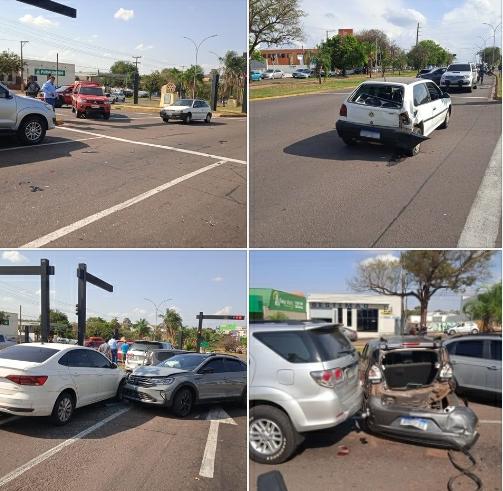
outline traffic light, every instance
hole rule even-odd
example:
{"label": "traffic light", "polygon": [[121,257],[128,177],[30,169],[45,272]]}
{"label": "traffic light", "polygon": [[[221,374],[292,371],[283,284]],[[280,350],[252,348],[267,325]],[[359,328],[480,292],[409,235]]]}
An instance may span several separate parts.
{"label": "traffic light", "polygon": [[232,320],[244,320],[244,316],[242,315],[236,315],[228,317]]}
{"label": "traffic light", "polygon": [[80,305],[76,304],[75,309],[75,313],[78,317],[79,313],[79,306]]}

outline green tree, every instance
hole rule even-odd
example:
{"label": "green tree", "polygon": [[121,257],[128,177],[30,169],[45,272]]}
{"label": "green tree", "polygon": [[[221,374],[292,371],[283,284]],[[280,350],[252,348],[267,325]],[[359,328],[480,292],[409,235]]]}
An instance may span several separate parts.
{"label": "green tree", "polygon": [[[72,338],[72,330],[71,325],[66,314],[58,310],[52,310],[52,308],[49,312],[50,326],[50,333],[57,337],[68,338]],[[41,320],[41,316],[39,316],[39,323]]]}
{"label": "green tree", "polygon": [[382,60],[389,54],[391,43],[388,36],[384,31],[377,29],[369,29],[367,30],[361,30],[355,34],[355,38],[362,43],[364,52],[366,56],[365,65],[371,78],[372,75],[372,69],[380,64],[383,65]]}
{"label": "green tree", "polygon": [[482,322],[482,331],[491,330],[493,324],[501,325],[502,319],[502,285],[501,282],[490,287],[485,291],[477,295],[477,297],[467,302],[463,307],[463,311],[474,320],[478,320]]}
{"label": "green tree", "polygon": [[305,13],[300,9],[299,0],[249,0],[249,52],[251,57],[258,46],[262,44],[267,46],[276,45],[285,45],[290,44],[295,41],[302,41],[304,37],[303,31],[301,23]]}
{"label": "green tree", "polygon": [[150,74],[142,77],[142,85],[145,90],[149,92],[150,100],[153,92],[160,92],[161,86],[163,85],[161,73],[156,70]]}
{"label": "green tree", "polygon": [[122,60],[118,60],[111,66],[110,71],[113,75],[120,75],[123,77],[114,77],[114,81],[120,86],[126,86],[130,85],[133,79],[134,75],[136,71],[136,65],[130,62]]}
{"label": "green tree", "polygon": [[107,340],[112,337],[113,331],[109,323],[104,319],[100,317],[89,317],[86,321],[86,336],[96,336],[101,337]]}
{"label": "green tree", "polygon": [[173,344],[177,344],[177,336],[179,331],[182,327],[183,321],[181,316],[176,310],[167,308],[165,314],[161,314],[161,318],[163,319],[163,327],[165,331],[167,340]]}
{"label": "green tree", "polygon": [[482,60],[484,62],[490,65],[495,64],[493,65],[498,66],[501,62],[501,51],[499,47],[486,47],[478,53]]}
{"label": "green tree", "polygon": [[344,77],[346,74],[346,70],[357,66],[364,66],[367,62],[367,53],[365,45],[352,35],[345,35],[343,36],[337,35],[322,43],[322,49],[326,49],[330,52],[331,58],[331,63],[332,67],[342,68]]}
{"label": "green tree", "polygon": [[423,40],[418,43],[418,45],[412,48],[407,55],[409,65],[413,66],[417,71],[429,65],[439,66],[451,64],[454,55],[450,53],[432,40]]}
{"label": "green tree", "polygon": [[0,53],[0,73],[7,73],[16,72],[16,73],[20,71],[22,66],[21,59],[18,55],[12,52],[8,51],[4,51]]}
{"label": "green tree", "polygon": [[328,73],[331,69],[332,60],[331,55],[331,51],[329,47],[325,45],[321,44],[317,46],[317,52],[312,61],[315,66],[315,71],[318,78],[320,85],[322,81],[321,78],[322,69],[325,75],[325,80],[328,75]]}
{"label": "green tree", "polygon": [[239,55],[234,51],[227,51],[224,57],[220,58],[220,62],[223,64],[222,77],[222,84],[221,94],[226,97],[235,97],[239,103],[242,103],[242,89],[246,79],[247,61],[245,57]]}
{"label": "green tree", "polygon": [[116,332],[118,336],[119,334],[120,336],[121,325],[118,320],[117,318],[113,318],[109,323],[111,329],[114,334],[114,336]]}
{"label": "green tree", "polygon": [[141,339],[148,337],[150,334],[150,328],[146,320],[146,319],[143,318],[133,324],[133,328],[138,338]]}

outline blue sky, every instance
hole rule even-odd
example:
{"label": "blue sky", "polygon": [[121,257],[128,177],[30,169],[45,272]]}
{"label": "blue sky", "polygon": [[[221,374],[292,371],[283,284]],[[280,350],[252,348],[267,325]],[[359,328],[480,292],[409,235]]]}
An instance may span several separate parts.
{"label": "blue sky", "polygon": [[[378,255],[391,254],[398,257],[399,253],[395,251],[367,251],[363,250],[347,251],[334,250],[330,251],[250,251],[250,287],[256,287],[273,288],[289,292],[300,292],[304,294],[315,293],[338,293],[351,292],[346,281],[353,277],[359,263],[364,260]],[[432,309],[459,309],[461,294],[446,291],[437,293],[433,298],[430,305]],[[501,279],[501,253],[498,252],[492,261],[491,268],[493,277],[489,283],[493,283]],[[475,293],[476,288],[469,288],[468,294]],[[411,309],[415,304],[413,300],[408,301]]]}
{"label": "blue sky", "polygon": [[146,73],[169,66],[186,67],[195,63],[195,47],[182,36],[192,37],[197,43],[209,35],[218,34],[216,38],[209,39],[200,47],[198,63],[206,70],[219,66],[218,58],[211,51],[222,57],[228,49],[241,53],[247,49],[246,20],[247,11],[246,0],[73,0],[58,0],[62,3],[77,9],[77,19],[69,18],[12,0],[0,0],[2,15],[0,21],[0,50],[9,49],[19,54],[20,40],[30,40],[24,49],[24,57],[33,59],[54,60],[58,51],[60,62],[76,63],[77,68],[87,71],[108,69],[115,60],[125,58],[132,61],[131,55],[143,56],[140,73]]}
{"label": "blue sky", "polygon": [[[308,14],[304,21],[304,28],[306,35],[304,46],[313,47],[326,37],[326,30],[336,30],[340,28],[353,28],[355,31],[374,28],[381,29],[403,49],[408,50],[415,44],[417,21],[421,26],[419,39],[432,39],[457,56],[458,61],[472,61],[474,52],[482,45],[492,46],[492,30],[482,22],[488,22],[495,26],[501,22],[501,0],[353,0],[349,3],[338,0],[301,0],[302,9]],[[497,30],[496,45],[501,46],[501,30]]]}
{"label": "blue sky", "polygon": [[[63,311],[69,315],[70,321],[76,321],[75,308],[77,301],[77,285],[76,270],[78,263],[86,262],[88,271],[113,285],[114,292],[110,293],[88,284],[87,293],[88,316],[98,315],[107,319],[129,317],[133,322],[143,317],[154,323],[154,307],[144,298],[149,298],[158,304],[168,298],[173,299],[163,305],[179,310],[186,325],[196,325],[195,315],[202,311],[209,314],[245,314],[247,305],[246,292],[246,251],[174,251],[152,250],[145,251],[111,250],[28,251],[24,250],[11,251],[1,250],[0,255],[0,265],[40,265],[40,258],[47,258],[55,267],[55,275],[50,278],[51,307]],[[18,312],[21,303],[25,318],[38,318],[40,311],[40,279],[35,276],[0,276],[0,310]],[[217,326],[219,322],[205,321],[207,326]]]}

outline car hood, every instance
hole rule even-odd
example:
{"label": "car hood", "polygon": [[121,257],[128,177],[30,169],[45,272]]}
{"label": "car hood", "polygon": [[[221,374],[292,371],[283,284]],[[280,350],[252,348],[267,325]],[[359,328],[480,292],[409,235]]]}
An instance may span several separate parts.
{"label": "car hood", "polygon": [[184,106],[176,105],[178,106],[170,105],[165,105],[164,108],[166,110],[170,110],[175,111],[180,110],[191,109],[191,106]]}
{"label": "car hood", "polygon": [[181,373],[187,373],[188,371],[180,369],[168,367],[152,366],[142,366],[135,369],[132,373],[132,375],[144,377],[166,377],[171,375],[175,375]]}
{"label": "car hood", "polygon": [[41,108],[47,110],[52,110],[52,107],[46,103],[42,100],[22,95],[14,94],[14,99],[15,97],[17,107],[22,108],[35,107],[39,109]]}

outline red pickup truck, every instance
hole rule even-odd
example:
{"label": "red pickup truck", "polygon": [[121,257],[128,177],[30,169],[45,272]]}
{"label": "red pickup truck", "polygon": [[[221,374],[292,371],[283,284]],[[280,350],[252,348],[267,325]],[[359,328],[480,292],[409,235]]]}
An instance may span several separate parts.
{"label": "red pickup truck", "polygon": [[72,110],[76,115],[77,119],[83,116],[102,115],[104,119],[108,120],[110,117],[110,103],[108,98],[104,93],[102,88],[95,83],[91,83],[77,82],[73,91],[72,100]]}
{"label": "red pickup truck", "polygon": [[90,337],[84,342],[84,346],[96,349],[102,344],[106,341],[101,337]]}

